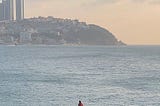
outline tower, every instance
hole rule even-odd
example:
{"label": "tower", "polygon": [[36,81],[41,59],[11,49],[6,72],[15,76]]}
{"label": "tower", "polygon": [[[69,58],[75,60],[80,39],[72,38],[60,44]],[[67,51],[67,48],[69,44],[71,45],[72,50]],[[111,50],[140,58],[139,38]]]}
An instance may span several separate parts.
{"label": "tower", "polygon": [[24,0],[16,0],[16,20],[23,20],[24,18]]}
{"label": "tower", "polygon": [[[24,0],[0,0],[0,21],[7,20],[14,20],[14,14],[16,17],[16,20],[23,20],[24,18]],[[14,12],[14,11],[15,9],[16,11],[15,10],[16,13],[15,15]],[[13,5],[16,4],[16,6]]]}
{"label": "tower", "polygon": [[0,1],[0,20],[1,22],[4,18],[3,13],[4,15],[3,5],[2,1]]}
{"label": "tower", "polygon": [[4,6],[3,10],[4,8],[3,12],[4,10],[4,20],[14,20],[14,13],[13,0],[2,0],[2,3]]}

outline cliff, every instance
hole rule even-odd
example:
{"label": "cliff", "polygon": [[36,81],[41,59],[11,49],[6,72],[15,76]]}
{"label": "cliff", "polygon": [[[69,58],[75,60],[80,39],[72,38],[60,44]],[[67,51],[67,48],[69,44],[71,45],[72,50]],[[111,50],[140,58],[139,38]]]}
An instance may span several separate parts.
{"label": "cliff", "polygon": [[45,18],[43,17],[40,17],[36,18],[32,18],[19,21],[0,22],[0,44],[2,44],[2,42],[6,44],[11,44],[15,43],[22,44],[48,44],[52,45],[59,44],[69,44],[96,45],[124,45],[124,43],[120,41],[118,41],[114,35],[107,30],[103,28],[96,25],[89,25],[84,22],[80,22],[77,20],[64,19],[49,17]]}

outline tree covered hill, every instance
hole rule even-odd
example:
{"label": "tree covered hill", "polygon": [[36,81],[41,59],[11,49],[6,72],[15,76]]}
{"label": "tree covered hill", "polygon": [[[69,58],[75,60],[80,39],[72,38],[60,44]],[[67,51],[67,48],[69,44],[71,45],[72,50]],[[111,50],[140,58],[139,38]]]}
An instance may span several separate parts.
{"label": "tree covered hill", "polygon": [[65,44],[94,45],[124,45],[124,43],[120,41],[118,41],[114,35],[107,30],[99,26],[91,24],[87,24],[84,22],[79,22],[78,20],[64,19],[50,17],[44,18],[46,17],[37,17],[39,18],[35,18],[25,19],[20,21],[16,21],[0,22],[0,43],[9,44],[17,43],[18,44],[48,44],[52,45],[59,44]]}

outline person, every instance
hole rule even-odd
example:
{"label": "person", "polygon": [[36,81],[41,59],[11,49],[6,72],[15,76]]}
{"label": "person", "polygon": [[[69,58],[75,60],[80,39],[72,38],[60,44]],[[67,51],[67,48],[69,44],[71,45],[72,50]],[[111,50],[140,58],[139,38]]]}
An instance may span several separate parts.
{"label": "person", "polygon": [[78,106],[83,106],[82,102],[80,100]]}

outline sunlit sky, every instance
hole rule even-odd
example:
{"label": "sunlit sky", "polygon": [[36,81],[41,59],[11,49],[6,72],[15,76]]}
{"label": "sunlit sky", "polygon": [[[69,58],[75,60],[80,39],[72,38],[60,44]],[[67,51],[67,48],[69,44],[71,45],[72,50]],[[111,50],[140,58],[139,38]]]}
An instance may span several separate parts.
{"label": "sunlit sky", "polygon": [[28,19],[28,17],[41,16],[53,16],[59,18],[64,18],[79,19],[80,21],[84,21],[88,23],[89,24],[91,23],[99,25],[106,28],[107,29],[111,32],[120,40],[128,44],[134,44],[138,45],[141,44],[145,45],[152,44],[160,44],[160,0],[25,0],[25,4],[26,8],[25,11],[25,15]]}

